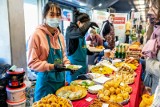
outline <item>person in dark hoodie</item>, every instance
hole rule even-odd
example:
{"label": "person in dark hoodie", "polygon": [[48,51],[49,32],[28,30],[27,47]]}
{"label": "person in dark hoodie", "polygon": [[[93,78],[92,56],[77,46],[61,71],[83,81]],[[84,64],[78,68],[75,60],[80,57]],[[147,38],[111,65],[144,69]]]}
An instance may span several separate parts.
{"label": "person in dark hoodie", "polygon": [[85,74],[87,70],[86,58],[87,56],[87,50],[86,45],[85,36],[87,32],[90,27],[94,28],[94,26],[97,27],[99,26],[96,23],[92,22],[90,22],[90,18],[88,14],[79,12],[80,11],[76,10],[74,12],[74,18],[72,23],[71,21],[70,27],[69,25],[66,31],[66,40],[67,54],[69,59],[71,63],[71,64],[76,65],[81,65],[82,67],[82,68],[72,74],[70,73],[72,72],[67,72],[66,75],[66,79],[68,83],[69,83],[77,78],[77,76],[81,74]]}

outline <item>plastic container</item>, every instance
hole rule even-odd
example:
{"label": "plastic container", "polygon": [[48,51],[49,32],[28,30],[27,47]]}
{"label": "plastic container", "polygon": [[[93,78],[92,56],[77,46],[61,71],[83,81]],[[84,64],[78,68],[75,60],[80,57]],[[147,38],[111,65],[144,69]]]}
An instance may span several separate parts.
{"label": "plastic container", "polygon": [[104,52],[104,56],[105,58],[109,58],[110,56],[110,54],[111,50],[109,49],[105,49]]}
{"label": "plastic container", "polygon": [[7,71],[8,85],[10,88],[18,88],[22,86],[23,84],[24,76],[25,72],[22,68],[18,68],[20,69],[16,69],[15,71]]}
{"label": "plastic container", "polygon": [[6,101],[8,105],[8,107],[26,107],[26,99],[25,99],[20,102],[15,103],[11,102],[8,100]]}
{"label": "plastic container", "polygon": [[113,61],[112,59],[112,64],[119,63],[117,62],[122,62],[122,60],[120,59],[114,59]]}
{"label": "plastic container", "polygon": [[25,98],[26,100],[25,92],[26,86],[24,83],[23,86],[20,88],[14,89],[7,87],[9,86],[6,87],[7,95],[7,99],[11,102],[17,102],[15,103],[23,101]]}

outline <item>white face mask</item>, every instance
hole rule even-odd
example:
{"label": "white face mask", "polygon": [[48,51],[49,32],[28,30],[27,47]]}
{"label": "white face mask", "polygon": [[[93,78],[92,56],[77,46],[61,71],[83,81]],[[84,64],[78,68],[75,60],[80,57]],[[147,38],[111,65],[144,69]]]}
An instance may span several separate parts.
{"label": "white face mask", "polygon": [[60,22],[60,19],[58,18],[47,18],[46,20],[46,24],[47,24],[51,27],[58,27]]}

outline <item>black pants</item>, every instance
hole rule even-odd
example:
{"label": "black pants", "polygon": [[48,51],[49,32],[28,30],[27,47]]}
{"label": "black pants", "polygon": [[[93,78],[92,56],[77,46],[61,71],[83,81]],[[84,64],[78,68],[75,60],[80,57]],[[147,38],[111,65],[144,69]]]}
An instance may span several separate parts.
{"label": "black pants", "polygon": [[125,43],[129,43],[129,35],[126,35]]}

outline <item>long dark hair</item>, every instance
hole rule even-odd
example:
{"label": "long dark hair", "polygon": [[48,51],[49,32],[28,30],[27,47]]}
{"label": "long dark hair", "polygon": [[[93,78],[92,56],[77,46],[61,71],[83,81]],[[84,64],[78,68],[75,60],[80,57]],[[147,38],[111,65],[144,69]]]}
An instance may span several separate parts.
{"label": "long dark hair", "polygon": [[[53,8],[57,8],[55,9],[57,10],[59,15],[61,16],[61,9],[58,4],[54,3],[51,1],[49,1],[44,7],[42,15],[43,22],[46,17],[46,15],[47,15],[49,10]],[[61,32],[60,28],[58,27],[57,27],[59,30]]]}
{"label": "long dark hair", "polygon": [[152,6],[158,10],[158,13],[157,16],[158,14],[157,18],[160,19],[160,0],[147,0],[147,4],[149,4],[151,1]]}
{"label": "long dark hair", "polygon": [[54,3],[51,1],[49,1],[44,7],[42,15],[42,18],[45,19],[47,14],[48,14],[48,11],[53,8],[56,8],[57,12],[58,10],[58,15],[59,13],[61,17],[61,9],[58,4]]}
{"label": "long dark hair", "polygon": [[89,21],[90,21],[90,18],[88,14],[79,12],[77,9],[75,10],[74,11],[74,20],[75,22],[80,21],[82,23]]}

